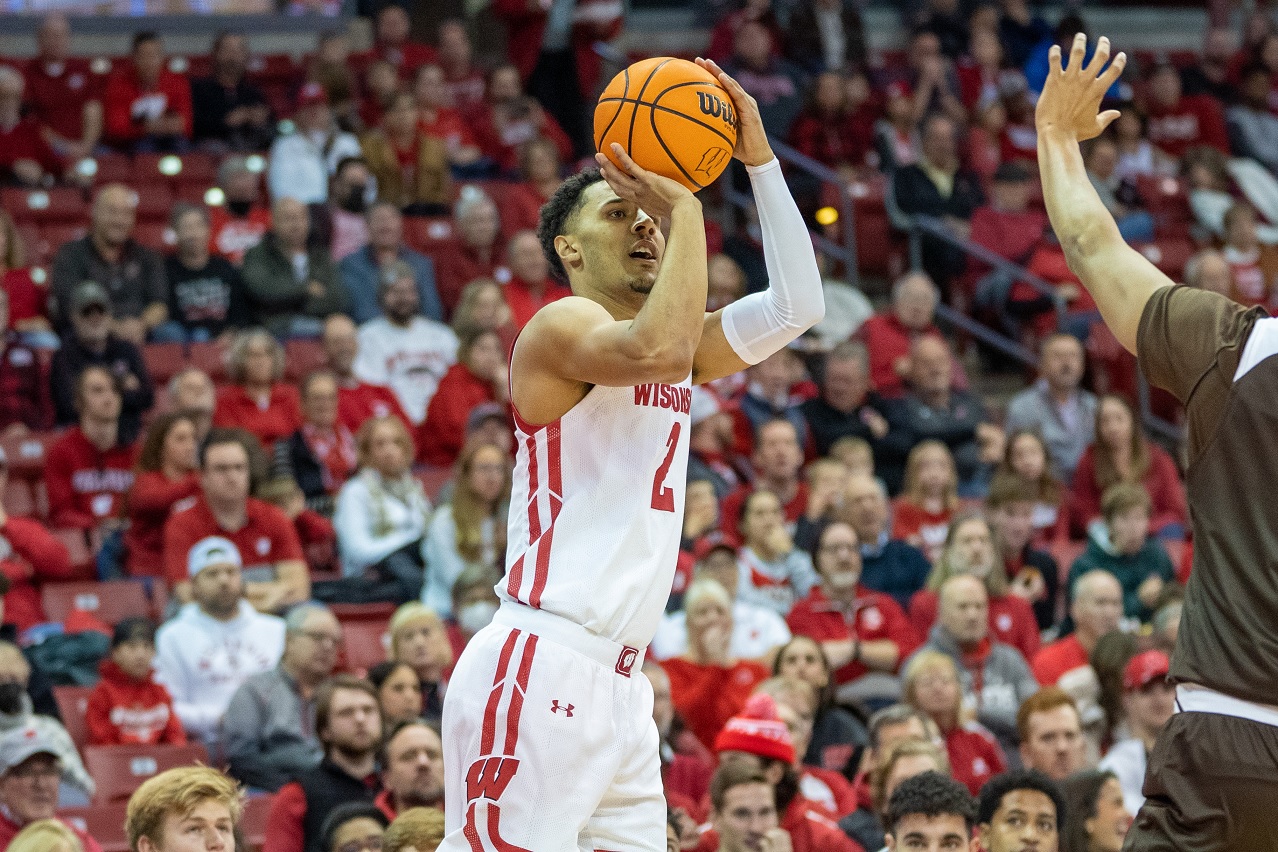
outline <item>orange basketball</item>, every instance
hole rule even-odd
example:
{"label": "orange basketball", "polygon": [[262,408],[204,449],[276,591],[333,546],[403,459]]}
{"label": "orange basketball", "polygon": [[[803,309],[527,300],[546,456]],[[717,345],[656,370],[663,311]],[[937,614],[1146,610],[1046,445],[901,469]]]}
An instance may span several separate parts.
{"label": "orange basketball", "polygon": [[613,78],[601,96],[593,116],[596,148],[612,158],[610,144],[619,143],[640,167],[676,180],[695,192],[714,182],[730,162],[737,138],[737,117],[729,95],[711,74],[691,61],[668,57],[658,57],[634,63]]}

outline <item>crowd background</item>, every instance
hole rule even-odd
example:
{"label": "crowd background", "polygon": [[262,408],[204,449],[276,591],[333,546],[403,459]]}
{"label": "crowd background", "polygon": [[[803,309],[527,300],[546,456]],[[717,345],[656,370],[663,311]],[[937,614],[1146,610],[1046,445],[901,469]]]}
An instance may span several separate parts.
{"label": "crowd background", "polygon": [[[374,802],[378,825],[413,806],[439,807],[443,793],[437,723],[453,660],[498,607],[513,454],[507,359],[516,334],[541,305],[566,296],[536,235],[537,211],[565,176],[590,162],[589,107],[606,74],[600,49],[626,25],[621,4],[495,1],[486,12],[510,31],[505,55],[480,54],[473,20],[446,19],[419,41],[402,6],[369,9],[372,47],[355,52],[344,29],[325,31],[308,56],[254,55],[245,32],[219,32],[206,55],[168,56],[161,34],[139,30],[126,57],[71,56],[72,21],[56,13],[40,21],[32,58],[0,59],[0,390],[0,564],[5,642],[0,643],[0,730],[39,733],[45,752],[0,749],[0,841],[55,810],[115,842],[123,801],[148,773],[210,759],[253,792],[246,820],[269,849],[324,849],[326,816],[347,798]],[[648,653],[669,803],[682,848],[737,848],[710,784],[723,754],[759,763],[797,848],[881,848],[885,810],[895,785],[926,768],[952,774],[974,794],[1006,769],[1035,768],[1057,781],[1098,764],[1113,772],[1128,813],[1138,807],[1146,751],[1173,708],[1165,676],[1193,551],[1174,430],[1149,433],[1136,372],[1065,265],[1040,204],[1032,107],[1054,45],[1087,28],[1078,10],[1043,12],[1021,0],[915,2],[901,12],[904,51],[869,51],[861,9],[838,0],[698,5],[710,39],[698,52],[723,64],[759,102],[769,134],[838,176],[786,169],[815,237],[840,238],[829,214],[844,193],[856,199],[860,269],[822,253],[829,317],[811,334],[750,370],[694,391],[683,545],[666,617]],[[1090,178],[1127,237],[1176,278],[1267,309],[1278,307],[1278,25],[1263,8],[1204,34],[1200,51],[1138,54],[1109,96],[1124,116],[1084,149]],[[728,191],[745,183],[734,170],[706,192],[711,311],[767,284],[757,227]],[[1036,353],[1032,370],[940,319],[945,306]],[[1028,271],[1040,284],[971,256],[968,241]],[[1175,425],[1180,412],[1155,392],[1151,410]],[[932,217],[940,229],[907,239],[917,217]],[[31,791],[60,778],[53,804]]]}

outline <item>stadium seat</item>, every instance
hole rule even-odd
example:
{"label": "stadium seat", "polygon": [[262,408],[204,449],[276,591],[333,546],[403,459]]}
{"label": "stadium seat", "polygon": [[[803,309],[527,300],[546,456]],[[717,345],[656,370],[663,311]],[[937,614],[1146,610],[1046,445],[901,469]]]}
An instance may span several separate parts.
{"label": "stadium seat", "polygon": [[126,746],[122,745],[104,746],[89,746],[84,749],[84,764],[97,786],[93,804],[100,805],[110,802],[125,800],[146,780],[167,769],[208,762],[207,750],[201,744],[178,745]]}
{"label": "stadium seat", "polygon": [[0,439],[0,445],[5,451],[11,476],[34,480],[42,479],[48,445],[62,436],[60,432],[35,432],[19,438]]}
{"label": "stadium seat", "polygon": [[350,622],[388,621],[397,607],[394,603],[384,602],[386,603],[334,603],[329,606],[335,617],[344,624]]}
{"label": "stadium seat", "polygon": [[247,68],[247,77],[255,83],[293,84],[300,71],[291,54],[266,54],[250,57]]}
{"label": "stadium seat", "polygon": [[185,364],[185,347],[179,343],[148,343],[143,346],[142,355],[147,373],[155,386],[163,385],[184,368]]}
{"label": "stadium seat", "polygon": [[134,580],[45,583],[41,589],[42,605],[50,621],[63,622],[72,610],[77,609],[91,614],[101,621],[113,625],[128,617],[151,617],[151,606],[142,583]]}
{"label": "stadium seat", "polygon": [[441,466],[423,468],[415,472],[414,475],[422,485],[427,497],[434,503],[443,488],[453,477],[453,467]]}
{"label": "stadium seat", "polygon": [[349,670],[361,677],[365,676],[370,668],[387,659],[389,647],[389,639],[387,635],[388,621],[359,621],[342,623],[343,649],[346,665]]}
{"label": "stadium seat", "polygon": [[[94,557],[92,548],[89,542],[87,530],[73,528],[50,528],[49,532],[67,548],[71,564],[76,571],[78,576],[88,577],[94,575]],[[52,618],[52,620],[63,621],[62,617]]]}
{"label": "stadium seat", "polygon": [[8,188],[0,189],[0,206],[10,213],[17,222],[52,223],[86,223],[88,219],[88,208],[81,189],[69,187],[52,187],[47,189],[34,189]]}
{"label": "stadium seat", "polygon": [[41,234],[47,245],[47,252],[50,262],[62,245],[80,239],[86,235],[88,230],[88,219],[87,214],[83,222],[77,223],[53,223],[42,225]]}
{"label": "stadium seat", "polygon": [[449,217],[404,217],[404,240],[410,247],[425,253],[437,252],[452,244],[454,234],[453,223]]}
{"label": "stadium seat", "polygon": [[291,339],[285,342],[285,376],[287,381],[298,382],[311,372],[326,367],[326,357],[321,342],[317,340],[301,339]]}
{"label": "stadium seat", "polygon": [[94,183],[100,185],[111,183],[130,183],[134,178],[134,168],[132,160],[123,154],[109,153],[95,157],[96,169],[94,176]]}
{"label": "stadium seat", "polygon": [[133,237],[138,243],[161,254],[166,254],[172,251],[175,240],[175,236],[166,222],[156,221],[139,221],[134,230]]}
{"label": "stadium seat", "polygon": [[93,688],[85,686],[52,686],[52,693],[63,724],[78,749],[83,751],[88,742],[88,731],[86,722],[87,704]]}
{"label": "stadium seat", "polygon": [[268,818],[275,796],[272,794],[249,796],[245,801],[239,827],[245,842],[251,849],[263,849],[264,845]]}
{"label": "stadium seat", "polygon": [[167,224],[174,201],[172,185],[169,181],[152,180],[145,182],[138,182],[133,185],[138,194],[137,217],[139,227],[148,222]]}
{"label": "stadium seat", "polygon": [[126,852],[130,849],[124,829],[126,802],[122,800],[86,807],[62,808],[57,811],[57,816],[95,839],[105,852]]}
{"label": "stadium seat", "polygon": [[38,508],[32,483],[24,479],[11,479],[6,484],[3,496],[3,505],[5,513],[12,517],[20,517],[35,516]]}
{"label": "stadium seat", "polygon": [[201,370],[210,376],[215,383],[225,383],[228,379],[226,367],[226,357],[227,347],[216,341],[203,342],[191,344],[188,349],[188,359],[191,365]]}

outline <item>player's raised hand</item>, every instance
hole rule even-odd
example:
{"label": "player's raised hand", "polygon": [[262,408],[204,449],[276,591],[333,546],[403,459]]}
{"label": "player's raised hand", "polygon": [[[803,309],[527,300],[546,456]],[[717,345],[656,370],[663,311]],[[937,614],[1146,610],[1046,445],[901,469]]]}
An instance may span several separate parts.
{"label": "player's raised hand", "polygon": [[636,164],[620,144],[612,143],[612,158],[598,152],[595,157],[604,179],[619,197],[635,203],[650,216],[657,220],[668,219],[676,203],[686,199],[696,200],[691,191],[676,181],[646,170]]}
{"label": "player's raised hand", "polygon": [[1080,32],[1074,39],[1066,67],[1061,68],[1061,49],[1057,44],[1050,48],[1047,78],[1036,108],[1036,125],[1039,133],[1065,134],[1080,142],[1096,137],[1120,115],[1117,110],[1099,111],[1102,98],[1125,69],[1126,55],[1121,52],[1110,62],[1110,44],[1108,38],[1100,37],[1091,61],[1084,66],[1086,47],[1086,36]]}
{"label": "player's raised hand", "polygon": [[735,157],[748,166],[762,165],[771,161],[774,156],[763,125],[756,100],[733,78],[721,69],[713,60],[697,57],[696,63],[715,77],[725,89],[730,97],[737,115],[738,125],[737,143],[734,152]]}

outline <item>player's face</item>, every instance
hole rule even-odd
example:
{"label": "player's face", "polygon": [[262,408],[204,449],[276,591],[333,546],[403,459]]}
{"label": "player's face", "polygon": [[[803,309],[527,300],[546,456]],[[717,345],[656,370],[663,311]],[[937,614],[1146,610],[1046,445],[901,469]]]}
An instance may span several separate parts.
{"label": "player's face", "polygon": [[904,850],[908,852],[958,852],[971,848],[967,826],[963,817],[952,814],[942,814],[930,817],[920,814],[910,814],[901,819],[893,832],[887,836],[889,850]]}
{"label": "player's face", "polygon": [[665,246],[665,238],[654,219],[632,202],[621,199],[603,180],[586,187],[573,229],[575,233],[568,239],[577,244],[580,254],[581,271],[591,280],[610,290],[621,287],[630,292],[645,295],[651,291],[658,273]]}
{"label": "player's face", "polygon": [[1012,791],[1004,795],[990,822],[980,827],[979,835],[986,852],[1053,852],[1057,849],[1058,837],[1058,826],[1056,808],[1051,798],[1038,790],[1022,789]]}
{"label": "player's face", "polygon": [[737,785],[725,791],[722,809],[714,811],[712,820],[721,840],[720,849],[735,852],[742,850],[762,850],[765,833],[779,825],[774,792],[769,785],[757,783]]}

